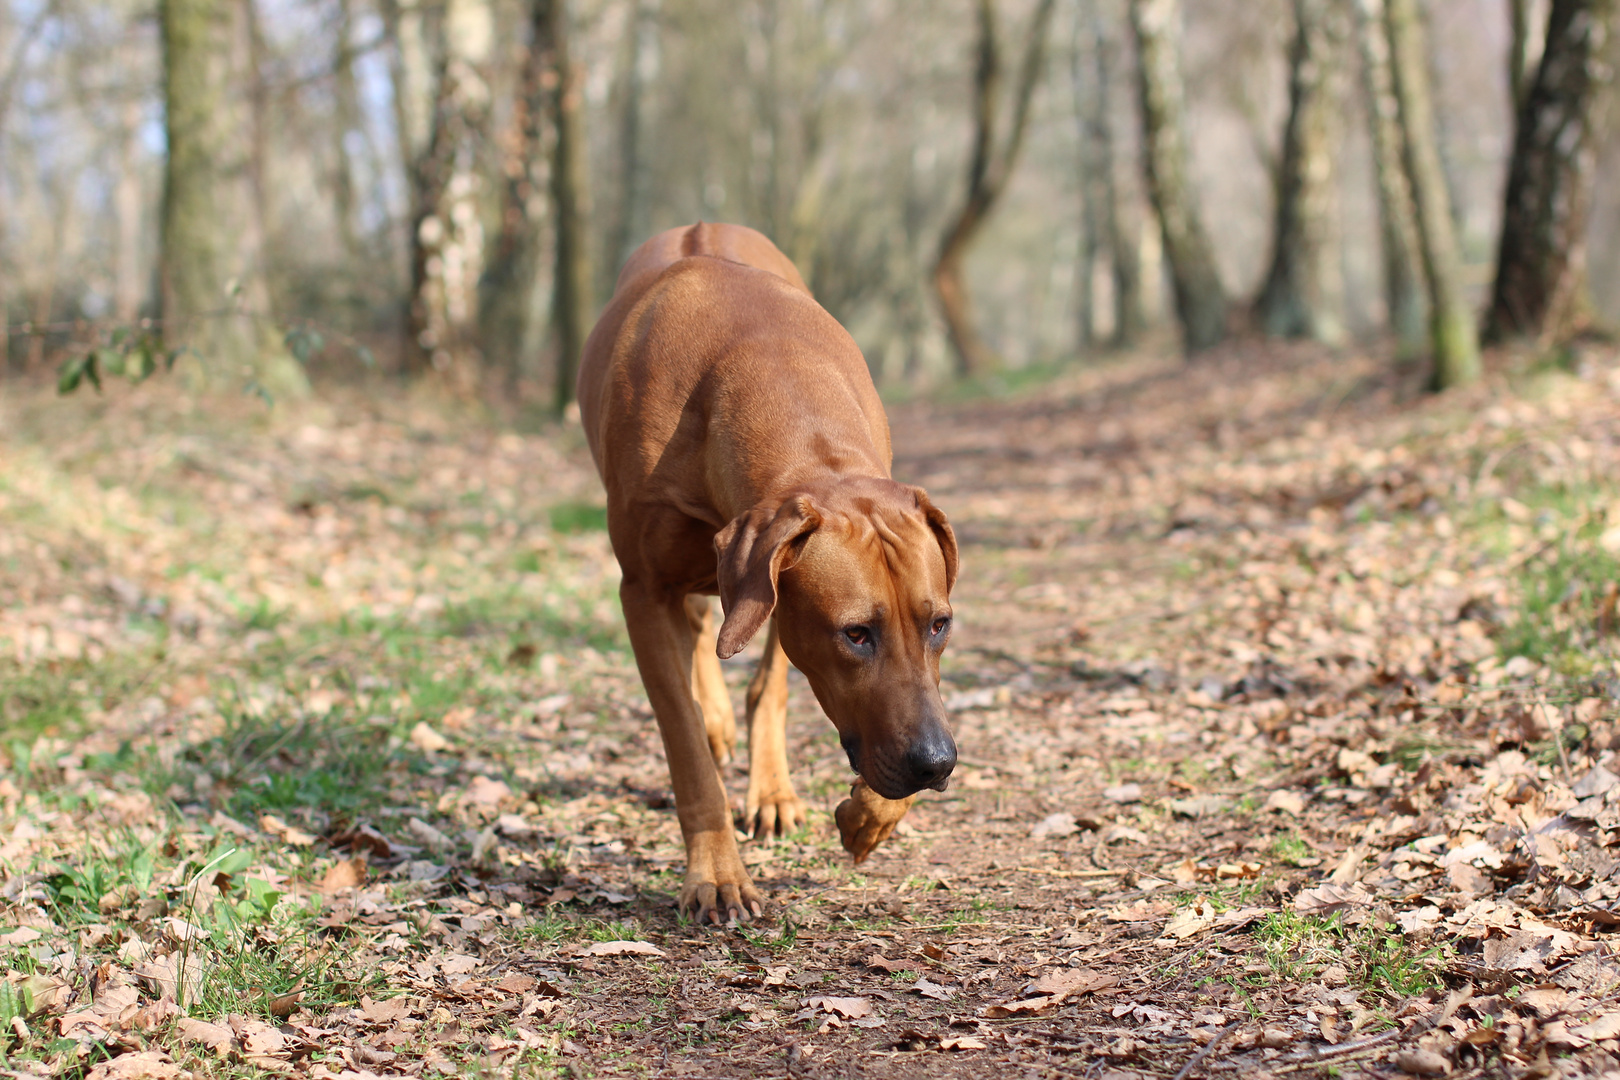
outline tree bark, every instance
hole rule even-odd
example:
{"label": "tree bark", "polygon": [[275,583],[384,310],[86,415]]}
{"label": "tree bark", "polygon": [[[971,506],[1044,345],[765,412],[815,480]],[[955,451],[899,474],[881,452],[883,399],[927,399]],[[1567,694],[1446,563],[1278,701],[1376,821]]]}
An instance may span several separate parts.
{"label": "tree bark", "polygon": [[1019,156],[1027,129],[1030,106],[1043,63],[1045,35],[1055,6],[1054,0],[1039,0],[1025,44],[1010,119],[1004,138],[998,131],[1001,61],[995,0],[979,0],[977,57],[974,104],[975,132],[965,201],[942,240],[934,269],[934,284],[956,358],[958,375],[965,377],[986,373],[999,365],[999,358],[978,332],[964,275],[964,257],[1006,186]]}
{"label": "tree bark", "polygon": [[1588,314],[1585,276],[1587,219],[1595,168],[1602,93],[1609,80],[1605,54],[1614,11],[1614,0],[1552,0],[1540,63],[1518,110],[1514,147],[1509,169],[1495,281],[1485,334],[1492,341],[1518,336],[1549,338],[1574,327]]}
{"label": "tree bark", "polygon": [[1114,25],[1102,15],[1097,4],[1092,3],[1096,80],[1092,126],[1097,154],[1097,168],[1102,181],[1102,221],[1106,247],[1112,270],[1114,318],[1110,344],[1116,348],[1129,348],[1138,340],[1144,327],[1140,258],[1140,223],[1134,212],[1127,217],[1126,200],[1121,197],[1117,180],[1114,129],[1113,86],[1118,57],[1119,37]]}
{"label": "tree bark", "polygon": [[553,313],[557,345],[554,403],[559,413],[574,400],[576,368],[594,315],[587,228],[588,220],[585,147],[583,128],[583,69],[573,63],[570,53],[571,24],[567,0],[537,0],[548,8],[549,48],[556,77],[550,103],[554,136],[551,169],[553,216],[556,226]]}
{"label": "tree bark", "polygon": [[147,287],[141,256],[142,223],[141,186],[137,158],[137,138],[141,118],[139,104],[132,102],[124,108],[124,125],[119,142],[119,167],[113,194],[115,224],[114,271],[114,318],[127,326],[138,318]]}
{"label": "tree bark", "polygon": [[202,361],[197,377],[230,380],[246,370],[249,383],[274,396],[296,395],[308,391],[303,369],[281,347],[273,326],[268,323],[268,296],[257,239],[262,235],[253,200],[253,115],[233,94],[233,78],[252,58],[253,12],[245,0],[162,0],[159,11],[163,49],[165,113],[167,142],[161,234],[160,277],[165,344],[171,348],[186,347]]}
{"label": "tree bark", "polygon": [[1370,127],[1378,200],[1387,324],[1394,340],[1397,358],[1414,359],[1425,347],[1427,315],[1411,191],[1402,162],[1401,128],[1391,75],[1388,40],[1384,30],[1383,0],[1356,0],[1357,35]]}
{"label": "tree bark", "polygon": [[332,60],[334,108],[331,178],[335,216],[346,253],[355,264],[362,257],[356,214],[355,170],[350,149],[350,136],[360,131],[362,126],[359,93],[354,68],[353,24],[353,0],[338,0],[337,39]]}
{"label": "tree bark", "polygon": [[1429,295],[1431,344],[1434,362],[1432,385],[1436,391],[1469,384],[1478,380],[1481,371],[1476,327],[1465,299],[1449,197],[1439,155],[1429,83],[1428,62],[1416,0],[1386,0],[1385,27],[1389,40],[1394,89],[1401,123],[1405,169],[1412,192],[1419,245]]}
{"label": "tree bark", "polygon": [[544,119],[548,108],[546,84],[552,59],[548,50],[550,9],[549,0],[532,0],[528,7],[529,39],[522,61],[514,100],[512,130],[504,145],[502,208],[499,230],[481,288],[480,313],[482,347],[490,368],[503,374],[508,388],[516,385],[530,340],[546,213],[547,164],[543,153]]}
{"label": "tree bark", "polygon": [[1146,185],[1160,225],[1178,318],[1182,327],[1186,352],[1195,353],[1211,348],[1226,337],[1228,303],[1193,191],[1184,125],[1184,97],[1179,50],[1181,19],[1179,0],[1130,0],[1129,9],[1138,51],[1139,91],[1143,123],[1144,169]]}
{"label": "tree bark", "polygon": [[492,43],[491,13],[486,0],[452,0],[444,14],[442,59],[438,73],[428,148],[415,169],[417,202],[412,229],[412,292],[410,304],[410,335],[415,347],[407,351],[407,371],[421,372],[429,366],[450,378],[465,391],[476,381],[481,360],[476,349],[479,286],[484,258],[482,226],[478,209],[480,174],[477,160],[489,114],[489,88],[485,69]]}
{"label": "tree bark", "polygon": [[623,106],[620,121],[621,180],[623,184],[616,232],[611,255],[613,262],[610,269],[616,271],[650,234],[653,179],[650,156],[644,144],[650,101],[646,90],[657,74],[660,61],[659,0],[635,0],[632,28],[629,41]]}
{"label": "tree bark", "polygon": [[1508,64],[1511,105],[1516,116],[1523,104],[1530,74],[1530,0],[1507,0],[1510,22],[1510,43]]}
{"label": "tree bark", "polygon": [[1078,124],[1078,166],[1080,203],[1080,232],[1075,272],[1076,322],[1076,347],[1079,352],[1090,351],[1097,339],[1095,293],[1095,274],[1102,247],[1103,183],[1099,147],[1108,118],[1098,105],[1099,88],[1092,82],[1100,65],[1094,65],[1088,78],[1087,55],[1082,38],[1082,22],[1077,16],[1070,60],[1070,74]]}
{"label": "tree bark", "polygon": [[1337,85],[1345,32],[1339,0],[1294,0],[1295,31],[1290,51],[1289,106],[1276,182],[1277,200],[1271,266],[1256,306],[1260,325],[1269,336],[1289,338],[1307,338],[1330,345],[1341,345],[1345,339],[1344,304],[1337,179],[1334,156],[1337,144],[1340,97]]}

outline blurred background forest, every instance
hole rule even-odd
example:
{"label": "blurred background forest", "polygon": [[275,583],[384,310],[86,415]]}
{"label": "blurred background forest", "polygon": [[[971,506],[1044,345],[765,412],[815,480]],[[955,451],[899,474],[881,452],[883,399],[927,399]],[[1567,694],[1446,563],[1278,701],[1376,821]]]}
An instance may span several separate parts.
{"label": "blurred background forest", "polygon": [[1477,342],[1525,337],[1546,346],[1603,329],[1620,311],[1620,147],[1603,110],[1613,60],[1610,0],[289,0],[0,0],[0,304],[7,378],[137,376],[176,359],[197,379],[297,394],[316,376],[374,369],[434,379],[446,392],[551,407],[568,398],[571,363],[626,254],[654,231],[699,219],[748,223],[773,237],[862,346],[880,384],[913,386],[1034,367],[1173,335],[1193,354],[1238,333],[1313,339],[1333,346],[1386,340],[1445,386],[1477,377]]}

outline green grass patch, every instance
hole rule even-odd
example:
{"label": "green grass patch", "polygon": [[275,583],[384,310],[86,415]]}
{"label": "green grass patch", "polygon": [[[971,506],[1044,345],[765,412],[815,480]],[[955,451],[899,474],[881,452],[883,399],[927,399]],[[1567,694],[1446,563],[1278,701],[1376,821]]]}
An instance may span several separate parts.
{"label": "green grass patch", "polygon": [[606,507],[586,502],[572,501],[555,504],[549,509],[549,520],[553,531],[568,534],[605,531],[607,527]]}

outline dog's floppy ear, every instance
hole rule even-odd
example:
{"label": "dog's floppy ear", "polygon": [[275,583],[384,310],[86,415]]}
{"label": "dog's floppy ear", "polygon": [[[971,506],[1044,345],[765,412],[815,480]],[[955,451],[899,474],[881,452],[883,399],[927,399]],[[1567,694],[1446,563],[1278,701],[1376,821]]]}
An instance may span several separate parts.
{"label": "dog's floppy ear", "polygon": [[809,498],[801,495],[789,499],[775,507],[759,506],[733,520],[715,536],[714,543],[718,560],[718,583],[725,617],[717,637],[717,653],[722,659],[735,655],[751,640],[771,614],[777,602],[779,573],[795,564],[806,540],[823,519]]}
{"label": "dog's floppy ear", "polygon": [[958,545],[952,529],[944,512],[934,506],[924,490],[920,488],[914,488],[916,500],[940,546],[944,560],[946,575],[947,596],[954,586],[958,575],[959,563]]}

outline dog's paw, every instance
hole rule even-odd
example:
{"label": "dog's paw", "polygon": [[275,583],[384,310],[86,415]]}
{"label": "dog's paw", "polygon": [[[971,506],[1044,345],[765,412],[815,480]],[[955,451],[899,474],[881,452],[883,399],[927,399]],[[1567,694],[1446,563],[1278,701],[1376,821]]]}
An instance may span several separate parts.
{"label": "dog's paw", "polygon": [[843,847],[853,855],[855,864],[863,862],[877,846],[889,837],[908,811],[915,797],[898,800],[889,800],[877,794],[862,780],[857,780],[851,789],[851,796],[839,804],[835,812],[835,820],[840,832]]}
{"label": "dog's paw", "polygon": [[768,790],[757,790],[751,783],[744,809],[743,826],[756,840],[784,836],[806,822],[805,808],[790,784],[776,786]]}
{"label": "dog's paw", "polygon": [[701,842],[703,837],[713,834],[700,834],[688,848],[688,869],[678,903],[681,911],[692,915],[699,924],[711,923],[720,925],[736,921],[745,921],[763,914],[764,897],[754,885],[742,863],[733,838],[728,853],[723,841],[711,844]]}

